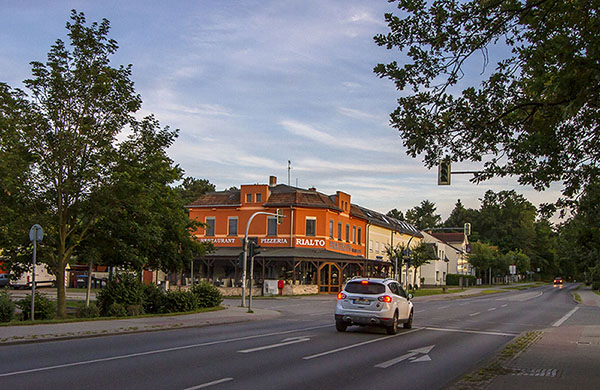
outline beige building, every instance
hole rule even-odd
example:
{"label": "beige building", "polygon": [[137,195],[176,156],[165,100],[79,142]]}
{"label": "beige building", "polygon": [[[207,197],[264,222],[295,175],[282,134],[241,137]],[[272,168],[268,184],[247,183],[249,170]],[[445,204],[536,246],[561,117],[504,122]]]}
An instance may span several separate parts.
{"label": "beige building", "polygon": [[430,233],[432,236],[448,245],[453,249],[446,252],[446,256],[450,259],[450,267],[448,273],[452,274],[471,275],[475,272],[468,261],[468,254],[469,242],[467,236],[462,232],[456,232],[454,233]]}

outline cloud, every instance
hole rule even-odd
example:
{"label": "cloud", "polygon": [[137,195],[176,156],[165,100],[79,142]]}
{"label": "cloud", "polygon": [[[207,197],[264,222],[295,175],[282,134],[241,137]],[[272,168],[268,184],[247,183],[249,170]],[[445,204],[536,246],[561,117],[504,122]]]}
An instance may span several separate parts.
{"label": "cloud", "polygon": [[[381,118],[381,116],[367,112],[356,109],[345,107],[337,107],[337,111],[341,114],[351,118],[380,123],[386,124],[387,122]],[[385,117],[387,118],[387,114]]]}

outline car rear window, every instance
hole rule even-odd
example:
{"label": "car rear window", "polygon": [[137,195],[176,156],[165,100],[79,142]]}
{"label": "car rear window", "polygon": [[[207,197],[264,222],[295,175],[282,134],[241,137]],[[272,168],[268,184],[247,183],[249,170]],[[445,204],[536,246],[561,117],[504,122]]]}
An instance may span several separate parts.
{"label": "car rear window", "polygon": [[370,283],[365,284],[358,281],[356,282],[350,282],[346,285],[345,290],[350,293],[376,294],[380,294],[385,292],[385,285],[378,283]]}

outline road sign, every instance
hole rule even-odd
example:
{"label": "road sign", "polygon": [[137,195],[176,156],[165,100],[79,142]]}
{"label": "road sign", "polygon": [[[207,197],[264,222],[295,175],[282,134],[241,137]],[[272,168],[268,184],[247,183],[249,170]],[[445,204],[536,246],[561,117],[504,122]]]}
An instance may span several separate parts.
{"label": "road sign", "polygon": [[43,231],[42,227],[38,224],[34,224],[31,228],[29,234],[29,238],[31,242],[41,242],[43,238]]}

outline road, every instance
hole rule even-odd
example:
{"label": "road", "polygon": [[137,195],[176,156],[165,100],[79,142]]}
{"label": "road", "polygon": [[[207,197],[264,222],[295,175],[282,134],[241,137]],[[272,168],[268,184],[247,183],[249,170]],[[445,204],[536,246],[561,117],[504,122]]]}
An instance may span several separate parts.
{"label": "road", "polygon": [[474,368],[479,363],[496,352],[521,332],[555,326],[564,326],[591,319],[584,310],[573,311],[575,305],[569,292],[575,286],[566,284],[564,288],[543,287],[464,299],[424,302],[415,302],[414,328],[410,330],[401,329],[397,335],[388,336],[383,329],[351,327],[344,333],[336,332],[333,321],[335,297],[323,296],[275,300],[253,300],[253,306],[280,310],[284,315],[276,320],[157,332],[7,346],[0,347],[0,382],[3,388],[15,389],[84,387],[90,389],[120,388],[125,389],[288,389],[391,388],[408,386],[412,389],[430,389],[443,388]]}

